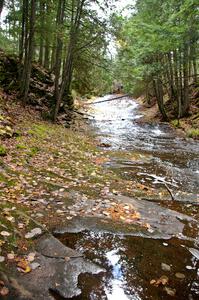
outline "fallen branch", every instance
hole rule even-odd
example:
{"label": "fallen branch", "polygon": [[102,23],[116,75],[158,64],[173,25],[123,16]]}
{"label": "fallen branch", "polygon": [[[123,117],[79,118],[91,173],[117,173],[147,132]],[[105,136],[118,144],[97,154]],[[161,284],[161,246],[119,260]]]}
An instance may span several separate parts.
{"label": "fallen branch", "polygon": [[169,188],[167,184],[165,182],[164,184],[167,190],[171,196],[172,200],[175,201],[175,198],[172,192]]}

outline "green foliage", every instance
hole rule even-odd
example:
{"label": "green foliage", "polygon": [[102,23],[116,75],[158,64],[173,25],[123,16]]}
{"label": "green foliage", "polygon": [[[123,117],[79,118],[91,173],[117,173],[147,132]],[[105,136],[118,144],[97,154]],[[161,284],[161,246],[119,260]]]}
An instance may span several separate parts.
{"label": "green foliage", "polygon": [[129,18],[113,17],[113,26],[118,29],[115,34],[118,46],[118,54],[115,60],[115,64],[114,71],[115,77],[124,82],[126,90],[135,93],[141,85],[143,92],[147,89],[148,85],[153,79],[165,77],[165,72],[168,67],[167,61],[163,58],[169,53],[173,53],[174,49],[184,49],[184,44],[192,45],[198,40],[198,31],[197,4],[195,0],[188,0],[184,1],[180,0],[163,1],[159,0],[138,0],[132,14]]}
{"label": "green foliage", "polygon": [[2,145],[0,145],[0,156],[4,156],[8,153],[7,152],[6,148]]}
{"label": "green foliage", "polygon": [[174,126],[176,128],[180,127],[180,123],[179,120],[176,119],[171,121],[172,126]]}
{"label": "green foliage", "polygon": [[193,129],[195,128],[188,130],[187,135],[189,136],[187,137],[195,138],[199,138],[199,129]]}

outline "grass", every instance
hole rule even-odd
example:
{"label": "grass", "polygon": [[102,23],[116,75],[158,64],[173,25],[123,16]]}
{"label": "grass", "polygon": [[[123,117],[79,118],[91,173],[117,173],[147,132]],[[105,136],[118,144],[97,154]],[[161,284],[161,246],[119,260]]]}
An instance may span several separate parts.
{"label": "grass", "polygon": [[188,137],[195,138],[199,138],[199,129],[197,129],[191,128],[193,129],[189,129],[187,133]]}
{"label": "grass", "polygon": [[176,128],[182,127],[181,126],[179,119],[175,119],[171,121],[171,125]]}
{"label": "grass", "polygon": [[6,148],[2,145],[0,145],[0,156],[4,156],[8,153],[7,152]]}

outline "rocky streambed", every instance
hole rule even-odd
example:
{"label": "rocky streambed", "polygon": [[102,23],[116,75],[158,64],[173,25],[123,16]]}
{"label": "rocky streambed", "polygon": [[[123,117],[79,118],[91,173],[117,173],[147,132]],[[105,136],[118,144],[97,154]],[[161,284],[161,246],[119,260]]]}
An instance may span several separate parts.
{"label": "rocky streambed", "polygon": [[[128,97],[116,102],[112,101],[95,104],[90,106],[88,115],[93,115],[88,122],[91,135],[98,139],[100,157],[91,157],[107,172],[111,171],[113,182],[107,177],[102,183],[100,170],[89,170],[89,177],[78,168],[77,179],[71,184],[59,184],[59,191],[56,195],[53,190],[44,202],[34,200],[34,205],[43,204],[43,215],[50,206],[59,217],[58,222],[51,222],[50,232],[44,228],[35,241],[34,252],[34,270],[27,274],[15,273],[10,277],[4,276],[4,282],[9,288],[10,292],[4,299],[106,299],[110,300],[171,299],[187,300],[198,299],[199,295],[199,222],[198,178],[199,152],[199,144],[195,141],[178,136],[174,130],[166,124],[147,124],[139,121],[141,116],[138,104]],[[54,218],[51,210],[48,218]],[[85,157],[90,155],[85,148]]]}

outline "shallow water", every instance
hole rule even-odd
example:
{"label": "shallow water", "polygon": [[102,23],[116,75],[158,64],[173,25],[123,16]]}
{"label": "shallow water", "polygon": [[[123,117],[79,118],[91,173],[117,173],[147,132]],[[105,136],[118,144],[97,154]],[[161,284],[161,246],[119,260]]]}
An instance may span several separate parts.
{"label": "shallow water", "polygon": [[[167,184],[175,191],[183,191],[189,193],[193,193],[197,195],[199,188],[199,143],[191,139],[186,139],[178,137],[174,129],[165,123],[161,124],[147,124],[139,123],[140,114],[138,110],[139,106],[134,100],[128,98],[124,98],[120,100],[94,104],[93,103],[91,113],[93,113],[94,119],[92,123],[95,132],[102,142],[110,144],[112,149],[127,151],[133,153],[138,153],[144,157],[138,161],[127,161],[122,159],[113,160],[109,163],[109,167],[116,169],[125,177],[134,180],[138,180],[139,182],[153,186]],[[110,98],[113,96],[107,96],[104,98]]]}
{"label": "shallow water", "polygon": [[[80,251],[88,258],[99,265],[105,267],[106,271],[95,277],[88,275],[82,275],[79,281],[79,285],[82,289],[82,295],[74,299],[96,299],[119,300],[172,299],[165,290],[163,286],[155,287],[149,283],[153,279],[157,280],[163,275],[167,276],[169,280],[167,287],[176,290],[175,299],[183,300],[184,299],[198,299],[199,292],[198,271],[198,260],[189,251],[189,243],[182,245],[180,241],[176,239],[172,239],[168,241],[148,239],[129,236],[116,235],[105,233],[98,233],[87,231],[77,234],[66,234],[60,239],[63,243]],[[170,271],[164,271],[160,268],[162,263],[169,265],[171,269]],[[183,279],[178,279],[175,274],[180,272],[186,277]]]}
{"label": "shallow water", "polygon": [[[95,276],[83,274],[79,277],[79,285],[82,290],[82,295],[73,299],[141,300],[150,299],[154,300],[165,299],[191,300],[199,298],[199,243],[197,225],[189,223],[189,228],[182,233],[190,238],[183,238],[179,235],[171,236],[166,239],[149,237],[127,234],[118,231],[114,233],[102,230],[95,230],[95,226],[88,226],[81,232],[72,233],[66,229],[63,234],[57,236],[65,245],[84,253],[85,257],[106,269],[105,273]],[[182,212],[186,215],[186,202],[190,201],[189,208],[195,210],[194,217],[198,218],[198,200],[197,196],[199,179],[199,145],[196,141],[180,138],[173,129],[166,124],[143,124],[139,123],[140,114],[138,104],[132,99],[126,98],[119,101],[112,101],[91,105],[89,113],[93,115],[90,125],[94,133],[102,143],[110,144],[110,156],[113,149],[121,152],[120,158],[112,157],[105,167],[110,168],[129,180],[136,181],[144,184],[158,189],[167,184],[175,195],[177,201],[173,201],[171,210],[183,205],[185,208]],[[150,283],[152,279],[157,280],[163,275],[169,277],[166,286],[161,285],[155,286]],[[121,153],[139,154],[139,159],[129,160],[123,158]],[[159,224],[164,227],[166,223],[165,218],[160,220]],[[169,266],[169,270],[163,270],[162,264]],[[180,273],[182,278],[177,278],[175,273]],[[185,221],[179,218],[180,223],[184,224]],[[174,293],[174,297],[168,295],[169,292]],[[150,212],[147,216],[150,220]],[[101,98],[96,100],[105,100]],[[108,98],[113,96],[105,96]]]}

